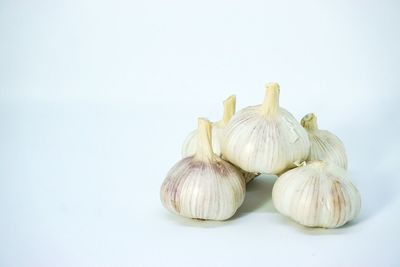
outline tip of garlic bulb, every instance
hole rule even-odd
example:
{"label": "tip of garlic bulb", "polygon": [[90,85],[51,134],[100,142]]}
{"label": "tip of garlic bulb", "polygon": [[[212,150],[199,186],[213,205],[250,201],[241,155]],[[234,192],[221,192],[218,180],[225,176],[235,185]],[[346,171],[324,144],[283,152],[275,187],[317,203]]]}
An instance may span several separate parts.
{"label": "tip of garlic bulb", "polygon": [[224,108],[224,110],[222,122],[224,126],[228,123],[234,114],[236,109],[236,97],[235,95],[231,95],[223,102]]}
{"label": "tip of garlic bulb", "polygon": [[264,101],[262,105],[262,108],[264,115],[271,115],[275,113],[276,113],[279,108],[279,99],[280,87],[278,83],[272,82],[271,83],[267,83],[265,86],[265,97]]}
{"label": "tip of garlic bulb", "polygon": [[310,130],[314,130],[318,129],[317,120],[317,118],[314,113],[307,113],[301,120],[301,125],[306,129]]}
{"label": "tip of garlic bulb", "polygon": [[234,95],[231,95],[224,100],[224,105],[226,102],[233,101],[231,102],[236,102],[236,95],[232,94]]}
{"label": "tip of garlic bulb", "polygon": [[279,84],[275,82],[270,82],[266,84],[265,87],[267,90],[279,90],[280,88]]}
{"label": "tip of garlic bulb", "polygon": [[198,119],[198,136],[197,147],[195,155],[198,159],[205,161],[206,160],[214,160],[215,155],[214,155],[212,147],[212,127],[211,123],[208,119],[201,117],[199,118]]}

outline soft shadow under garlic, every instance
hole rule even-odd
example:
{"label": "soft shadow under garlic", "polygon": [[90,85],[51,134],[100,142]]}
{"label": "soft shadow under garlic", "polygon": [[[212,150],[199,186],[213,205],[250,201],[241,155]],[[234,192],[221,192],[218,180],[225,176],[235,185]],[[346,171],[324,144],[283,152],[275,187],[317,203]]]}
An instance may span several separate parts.
{"label": "soft shadow under garlic", "polygon": [[276,212],[271,199],[272,188],[277,177],[273,175],[266,175],[262,174],[253,179],[252,181],[247,184],[245,200],[234,216],[231,218],[234,219],[244,216],[248,213],[253,212]]}
{"label": "soft shadow under garlic", "polygon": [[312,236],[325,235],[340,235],[345,234],[349,229],[347,228],[352,228],[358,224],[359,222],[359,218],[357,218],[353,220],[338,228],[330,228],[314,227],[310,227],[304,226],[294,221],[288,217],[284,216],[282,216],[277,220],[279,220],[279,224],[286,225],[288,229],[292,229],[296,232],[300,232],[304,234]]}
{"label": "soft shadow under garlic", "polygon": [[[361,195],[363,199],[361,206],[361,212],[355,223],[360,224],[365,222],[374,217],[378,215],[382,212],[392,203],[395,198],[397,194],[395,186],[397,177],[390,172],[391,171],[384,170],[378,166],[373,169],[368,170],[368,173],[364,171],[350,171],[355,183],[358,187]],[[379,184],[377,182],[379,178]]]}
{"label": "soft shadow under garlic", "polygon": [[165,218],[169,220],[174,223],[178,223],[183,226],[187,227],[206,228],[214,228],[218,227],[225,226],[230,223],[231,223],[232,218],[224,221],[209,220],[205,220],[193,219],[180,216],[176,216],[175,214],[165,212]]}

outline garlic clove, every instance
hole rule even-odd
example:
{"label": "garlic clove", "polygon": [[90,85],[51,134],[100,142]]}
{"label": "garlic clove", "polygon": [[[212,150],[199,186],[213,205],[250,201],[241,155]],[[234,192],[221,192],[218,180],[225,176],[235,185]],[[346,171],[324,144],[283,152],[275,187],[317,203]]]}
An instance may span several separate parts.
{"label": "garlic clove", "polygon": [[307,133],[296,120],[291,113],[279,106],[279,93],[280,91],[278,83],[270,83],[266,85],[266,94],[264,102],[260,105],[247,107],[234,115],[224,130],[221,145],[221,151],[225,158],[245,171],[255,173],[278,174],[295,166],[292,162],[305,160],[308,156],[310,146]]}
{"label": "garlic clove", "polygon": [[322,161],[312,161],[294,169],[288,171],[279,177],[274,185],[272,193],[272,198],[275,208],[284,215],[303,225],[311,227],[336,228],[355,218],[359,213],[361,206],[361,201],[359,192],[352,183],[345,170],[334,164]]}
{"label": "garlic clove", "polygon": [[[220,156],[221,154],[220,145],[220,141],[222,137],[223,130],[235,112],[236,106],[236,95],[230,95],[223,103],[224,109],[223,118],[219,121],[213,123],[212,128],[212,146],[214,153]],[[191,156],[195,154],[197,145],[198,131],[194,129],[188,136],[185,140],[182,147],[181,153],[182,157],[186,157]]]}
{"label": "garlic clove", "polygon": [[230,163],[223,160],[212,151],[212,143],[211,124],[208,120],[200,118],[198,121],[198,128],[197,147],[194,155],[182,159],[172,167],[162,185],[160,193],[161,201],[165,208],[172,212],[185,217],[191,218],[211,220],[225,220],[233,216],[236,211],[244,201],[245,193],[245,181],[240,171]]}
{"label": "garlic clove", "polygon": [[301,121],[301,125],[307,130],[311,146],[309,155],[307,160],[311,161],[314,160],[321,160],[329,162],[336,164],[340,167],[347,169],[347,158],[344,145],[342,141],[335,135],[328,131],[318,129],[317,121],[317,117],[313,113],[309,113],[303,117]]}

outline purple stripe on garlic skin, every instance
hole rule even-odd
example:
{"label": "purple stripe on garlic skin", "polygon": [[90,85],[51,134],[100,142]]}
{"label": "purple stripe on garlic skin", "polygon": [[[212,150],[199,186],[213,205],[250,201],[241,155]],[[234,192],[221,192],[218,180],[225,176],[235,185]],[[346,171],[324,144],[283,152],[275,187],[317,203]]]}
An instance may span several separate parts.
{"label": "purple stripe on garlic skin", "polygon": [[208,120],[200,118],[198,130],[197,146],[195,154],[181,160],[172,167],[162,185],[160,195],[162,203],[166,209],[176,214],[190,218],[210,220],[225,220],[233,216],[236,211],[244,201],[245,193],[245,180],[242,174],[236,167],[222,159],[212,151],[212,143],[211,124]]}
{"label": "purple stripe on garlic skin", "polygon": [[317,118],[314,113],[309,113],[303,117],[301,121],[301,125],[305,128],[308,134],[311,146],[309,155],[307,159],[308,161],[317,160],[321,160],[333,163],[347,170],[347,157],[344,145],[342,141],[338,137],[332,133],[328,131],[319,129],[317,123]]}

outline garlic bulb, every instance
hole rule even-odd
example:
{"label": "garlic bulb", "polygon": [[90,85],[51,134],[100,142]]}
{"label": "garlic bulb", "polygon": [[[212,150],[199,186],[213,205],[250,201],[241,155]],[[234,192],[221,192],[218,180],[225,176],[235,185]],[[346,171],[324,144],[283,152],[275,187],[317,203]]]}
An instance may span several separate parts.
{"label": "garlic bulb", "polygon": [[274,205],[279,212],[291,218],[300,224],[311,227],[336,228],[355,218],[359,213],[361,205],[361,201],[359,193],[347,175],[345,170],[334,164],[321,161],[312,161],[294,169],[288,171],[279,177],[274,185],[272,193],[272,197]]}
{"label": "garlic bulb", "polygon": [[248,172],[259,173],[277,174],[290,168],[295,166],[293,162],[305,160],[307,158],[310,146],[307,134],[291,113],[279,106],[279,93],[280,91],[278,83],[271,83],[266,85],[266,94],[264,102],[262,105],[248,107],[235,114],[225,128],[223,140],[221,147],[222,155],[235,165]]}
{"label": "garlic bulb", "polygon": [[181,160],[172,167],[162,185],[160,194],[163,205],[170,211],[185,217],[191,218],[213,220],[226,220],[232,216],[243,202],[245,194],[245,182],[243,176],[237,168],[222,159],[212,151],[211,138],[211,124],[208,120],[200,118],[198,121],[198,127],[197,148],[195,154]]}
{"label": "garlic bulb", "polygon": [[340,167],[347,169],[347,158],[344,146],[341,140],[336,136],[328,131],[318,129],[316,116],[312,112],[303,117],[301,121],[301,125],[306,129],[308,133],[311,146],[309,155],[307,160],[321,160],[329,162],[336,164]]}
{"label": "garlic bulb", "polygon": [[[223,129],[229,121],[235,112],[236,106],[236,98],[234,94],[226,99],[223,103],[224,107],[223,119],[217,122],[213,123],[212,132],[212,146],[214,153],[219,156],[221,155],[220,144],[221,137]],[[185,140],[182,149],[182,157],[186,157],[194,155],[197,149],[197,145],[198,131],[194,129],[188,136]]]}

